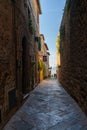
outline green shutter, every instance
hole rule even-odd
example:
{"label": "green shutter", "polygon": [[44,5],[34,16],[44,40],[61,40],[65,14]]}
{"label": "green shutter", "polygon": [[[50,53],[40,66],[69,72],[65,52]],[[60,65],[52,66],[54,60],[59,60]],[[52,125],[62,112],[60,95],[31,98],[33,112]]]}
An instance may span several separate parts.
{"label": "green shutter", "polygon": [[38,50],[41,51],[41,40],[39,36],[38,39]]}

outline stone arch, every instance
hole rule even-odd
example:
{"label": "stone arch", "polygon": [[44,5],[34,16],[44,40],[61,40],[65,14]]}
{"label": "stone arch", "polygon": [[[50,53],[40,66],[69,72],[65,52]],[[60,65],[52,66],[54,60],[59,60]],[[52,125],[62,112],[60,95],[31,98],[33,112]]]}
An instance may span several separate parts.
{"label": "stone arch", "polygon": [[[18,93],[18,97],[19,95],[23,97],[31,90],[30,85],[30,63],[29,50],[30,52],[29,48],[30,50],[29,37],[27,30],[26,32],[26,27],[24,24],[24,27],[18,29],[17,34],[17,44],[18,42],[17,47],[17,79]],[[20,95],[21,94],[23,95]]]}

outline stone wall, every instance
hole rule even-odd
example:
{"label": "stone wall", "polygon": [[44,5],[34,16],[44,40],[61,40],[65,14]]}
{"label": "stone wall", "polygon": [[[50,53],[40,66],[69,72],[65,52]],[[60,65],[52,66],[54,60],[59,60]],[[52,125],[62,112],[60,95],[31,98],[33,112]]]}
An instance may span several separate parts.
{"label": "stone wall", "polygon": [[62,83],[65,88],[72,96],[78,103],[81,107],[83,111],[87,114],[87,34],[87,19],[86,21],[87,13],[87,1],[85,0],[68,0],[68,4],[66,4],[65,9],[64,15],[62,21],[61,26],[63,26],[65,27],[65,31],[64,38],[61,42],[61,67],[59,71],[59,79],[61,83]]}
{"label": "stone wall", "polygon": [[[1,115],[0,119],[1,117],[1,122],[4,122],[6,116],[9,110],[9,91],[13,90],[15,87],[15,59],[14,61],[15,53],[15,46],[13,40],[13,31],[12,14],[12,9],[11,2],[12,1],[8,0],[8,4],[7,1],[3,0],[4,1],[0,1],[0,110],[1,114],[0,115]],[[13,106],[15,103],[14,101],[14,103]]]}
{"label": "stone wall", "polygon": [[[0,129],[13,113],[21,104],[25,95],[29,93],[33,88],[34,85],[37,84],[38,81],[37,76],[37,64],[33,65],[35,66],[32,66],[32,62],[31,60],[33,56],[36,60],[36,63],[37,63],[37,54],[38,56],[37,49],[37,43],[35,40],[35,36],[37,36],[39,32],[39,29],[38,29],[39,23],[35,23],[36,22],[34,16],[33,12],[31,5],[28,0],[22,1],[24,0],[0,0]],[[33,26],[34,27],[35,27],[35,30],[33,30],[34,28],[31,28],[29,21],[32,20]],[[34,83],[32,83],[33,77],[34,79]],[[34,73],[32,73],[32,71],[34,68]],[[34,77],[31,76],[34,74]],[[39,15],[39,11],[38,14],[36,15]],[[38,26],[36,26],[37,24],[38,24]]]}

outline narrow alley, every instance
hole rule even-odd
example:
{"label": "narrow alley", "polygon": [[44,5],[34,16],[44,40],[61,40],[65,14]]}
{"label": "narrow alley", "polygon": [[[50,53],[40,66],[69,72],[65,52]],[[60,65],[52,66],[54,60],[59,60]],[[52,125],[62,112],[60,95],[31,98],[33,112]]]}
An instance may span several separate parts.
{"label": "narrow alley", "polygon": [[22,107],[20,108],[7,124],[4,128],[3,130],[87,130],[87,118],[76,103],[68,94],[58,82],[56,79],[52,78],[51,79],[47,79],[42,82],[31,92],[29,97]]}

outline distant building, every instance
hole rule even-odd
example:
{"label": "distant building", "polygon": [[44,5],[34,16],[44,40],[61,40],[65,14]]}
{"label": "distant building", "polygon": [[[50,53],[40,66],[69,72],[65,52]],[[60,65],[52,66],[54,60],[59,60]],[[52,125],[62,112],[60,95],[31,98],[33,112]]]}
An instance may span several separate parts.
{"label": "distant building", "polygon": [[45,39],[43,34],[40,34],[40,38],[39,36],[40,41],[38,45],[38,70],[39,74],[38,72],[39,76],[38,74],[39,80],[40,83],[43,79],[44,78],[43,73],[43,68],[44,64],[43,59],[44,50],[43,52],[44,48],[43,50],[44,42]]}
{"label": "distant building", "polygon": [[57,62],[57,67],[60,67],[61,66],[60,55],[60,34],[59,32],[57,37],[56,44],[56,56],[57,60],[56,58]]}
{"label": "distant building", "polygon": [[51,53],[47,52],[47,77],[50,76],[49,72],[50,74],[49,69],[50,65],[49,64],[49,60],[50,54]]}
{"label": "distant building", "polygon": [[44,43],[45,47],[44,52],[44,57],[46,57],[46,61],[45,59],[44,61],[46,68],[46,77],[48,77],[49,73],[49,59],[50,53],[47,51],[49,51],[48,47],[46,43]]}
{"label": "distant building", "polygon": [[40,34],[40,43],[39,47],[40,45],[39,49],[40,48],[38,52],[39,57],[40,71],[39,76],[40,74],[40,80],[41,82],[44,78],[48,77],[49,73],[49,57],[50,53],[48,51],[48,47],[46,43],[45,44],[45,39],[43,34]]}

